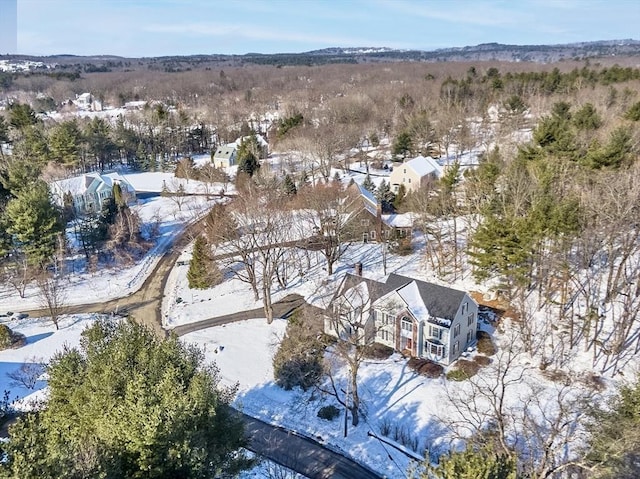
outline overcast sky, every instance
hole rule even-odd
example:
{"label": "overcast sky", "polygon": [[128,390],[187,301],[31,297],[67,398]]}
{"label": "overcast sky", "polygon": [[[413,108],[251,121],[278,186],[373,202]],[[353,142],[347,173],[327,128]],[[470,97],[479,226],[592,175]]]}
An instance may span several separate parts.
{"label": "overcast sky", "polygon": [[509,44],[551,44],[614,39],[640,39],[640,0],[244,0],[18,0],[18,53],[37,55],[67,54],[86,55],[110,54],[130,57],[221,53],[225,54],[299,52],[335,46],[346,47],[385,47],[428,50],[493,42]]}

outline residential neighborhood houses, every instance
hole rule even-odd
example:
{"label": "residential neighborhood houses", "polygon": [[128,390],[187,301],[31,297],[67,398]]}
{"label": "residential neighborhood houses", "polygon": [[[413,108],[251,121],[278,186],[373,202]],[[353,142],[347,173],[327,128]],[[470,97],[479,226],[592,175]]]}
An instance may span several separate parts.
{"label": "residential neighborhood houses", "polygon": [[[514,79],[494,68],[461,70],[461,80],[416,75],[418,86],[383,81],[387,97],[359,83],[378,80],[363,68],[361,78],[336,65],[336,81],[323,87],[314,69],[283,65],[272,80],[292,86],[293,100],[235,69],[191,71],[186,86],[207,81],[204,89],[151,83],[156,76],[179,78],[183,65],[166,63],[144,71],[124,89],[94,81],[68,80],[55,98],[39,91],[26,104],[16,92],[0,115],[0,324],[25,336],[25,344],[0,351],[0,388],[22,363],[47,363],[62,344],[78,344],[82,328],[73,321],[120,321],[125,315],[151,329],[158,337],[202,348],[203,367],[215,369],[235,408],[255,418],[314,439],[322,447],[336,448],[390,479],[404,479],[412,461],[427,464],[462,452],[470,438],[496,434],[503,449],[489,451],[517,461],[521,454],[544,450],[550,417],[556,425],[551,462],[572,466],[588,433],[581,404],[607,402],[636,372],[640,348],[640,300],[635,279],[640,253],[636,218],[640,196],[631,179],[636,177],[640,103],[632,108],[608,90],[613,107],[601,118],[580,83],[581,105],[542,98],[532,115],[515,92]],[[486,99],[436,115],[441,105],[422,95],[424,81],[438,95],[485,92]],[[19,397],[16,408],[46,395],[47,381],[39,376],[34,387],[7,385]],[[18,85],[55,83],[56,78],[33,75]],[[549,473],[546,465],[526,477],[569,478]],[[496,414],[495,391],[510,389]],[[537,85],[545,79],[533,74],[519,79]],[[496,432],[491,425],[508,416],[504,429]],[[558,72],[557,81],[573,82],[569,73]],[[83,311],[92,316],[79,319],[68,312]],[[596,83],[600,70],[585,67]],[[349,77],[354,90],[339,91]],[[95,98],[106,99],[118,107],[103,106]],[[354,431],[341,432],[350,417]],[[393,82],[394,68],[383,74]],[[494,121],[485,113],[499,111]]]}

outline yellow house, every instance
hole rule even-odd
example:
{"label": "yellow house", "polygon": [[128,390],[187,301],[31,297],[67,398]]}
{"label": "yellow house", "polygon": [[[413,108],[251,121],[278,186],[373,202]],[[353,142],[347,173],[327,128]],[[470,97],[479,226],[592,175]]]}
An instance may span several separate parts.
{"label": "yellow house", "polygon": [[433,158],[428,157],[419,156],[400,165],[395,165],[389,179],[392,192],[397,193],[401,184],[404,185],[406,192],[417,191],[431,179],[438,179],[442,174],[442,168]]}

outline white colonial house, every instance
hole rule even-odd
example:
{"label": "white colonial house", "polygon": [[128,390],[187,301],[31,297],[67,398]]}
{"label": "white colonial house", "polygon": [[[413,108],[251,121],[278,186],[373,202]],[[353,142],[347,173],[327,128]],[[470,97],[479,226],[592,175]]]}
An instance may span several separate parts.
{"label": "white colonial house", "polygon": [[362,344],[377,342],[415,357],[428,359],[446,366],[458,359],[464,351],[476,344],[478,306],[468,294],[462,291],[395,274],[389,275],[385,282],[380,282],[347,273],[334,298],[325,322],[325,333],[338,337],[359,332],[358,342]]}
{"label": "white colonial house", "polygon": [[124,197],[128,204],[136,200],[136,192],[132,185],[121,175],[117,173],[100,174],[98,173],[88,173],[83,175],[56,181],[50,184],[51,192],[54,200],[58,205],[62,207],[71,199],[75,212],[81,215],[88,214],[100,211],[105,200],[113,197],[113,188],[116,183],[120,186]]}
{"label": "white colonial house", "polygon": [[442,176],[442,167],[431,157],[419,156],[401,164],[394,165],[389,180],[391,189],[394,193],[398,192],[401,184],[404,185],[406,192],[415,192],[425,185],[431,180],[437,179]]}

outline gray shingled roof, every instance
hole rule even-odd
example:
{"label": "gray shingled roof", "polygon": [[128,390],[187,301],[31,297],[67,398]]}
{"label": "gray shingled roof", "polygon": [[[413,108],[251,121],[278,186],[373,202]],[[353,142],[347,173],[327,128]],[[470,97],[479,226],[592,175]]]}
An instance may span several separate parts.
{"label": "gray shingled roof", "polygon": [[466,293],[462,291],[422,281],[392,273],[388,277],[386,283],[387,291],[396,290],[412,282],[416,283],[421,297],[430,314],[436,317],[446,319],[453,320]]}
{"label": "gray shingled roof", "polygon": [[349,273],[347,273],[344,278],[341,286],[336,293],[332,301],[338,296],[361,283],[365,282],[372,302],[392,291],[397,290],[410,283],[415,282],[423,302],[430,314],[438,318],[450,320],[454,319],[466,293],[462,291],[434,284],[392,273],[388,277],[384,283]]}
{"label": "gray shingled roof", "polygon": [[386,284],[370,279],[350,273],[347,273],[344,278],[342,285],[339,289],[336,296],[342,294],[352,288],[363,282],[367,285],[369,296],[372,302],[383,296],[395,288],[393,288]]}

